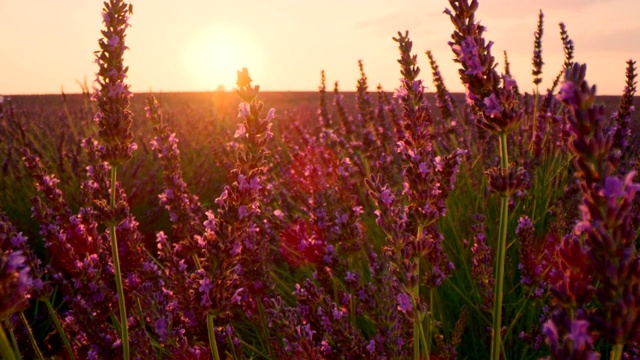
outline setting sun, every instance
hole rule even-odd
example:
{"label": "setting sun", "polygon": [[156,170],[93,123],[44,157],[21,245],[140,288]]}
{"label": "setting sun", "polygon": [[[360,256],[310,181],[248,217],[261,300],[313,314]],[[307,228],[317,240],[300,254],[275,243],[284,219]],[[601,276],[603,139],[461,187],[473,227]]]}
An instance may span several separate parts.
{"label": "setting sun", "polygon": [[228,26],[213,26],[200,30],[187,45],[185,56],[185,65],[194,88],[201,90],[211,90],[223,88],[229,90],[235,87],[236,71],[244,67],[251,69],[252,74],[259,74],[261,70],[261,53],[259,47],[249,34],[238,29]]}

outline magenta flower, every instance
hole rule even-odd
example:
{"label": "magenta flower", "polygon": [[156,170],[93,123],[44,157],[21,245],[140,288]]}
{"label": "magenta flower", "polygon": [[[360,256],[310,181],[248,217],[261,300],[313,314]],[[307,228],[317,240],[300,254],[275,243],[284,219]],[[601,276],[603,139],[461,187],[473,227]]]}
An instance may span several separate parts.
{"label": "magenta flower", "polygon": [[558,95],[555,97],[560,101],[569,104],[573,105],[577,105],[578,101],[576,98],[576,92],[577,88],[575,83],[571,81],[565,81],[561,86]]}
{"label": "magenta flower", "polygon": [[585,350],[592,342],[592,337],[588,334],[589,322],[585,320],[574,320],[571,325],[571,332],[567,335],[565,339],[570,339],[573,341],[574,347],[581,350]]}
{"label": "magenta flower", "polygon": [[411,311],[412,309],[412,304],[410,296],[406,293],[402,292],[397,295],[397,309],[402,312],[406,314],[406,313]]}
{"label": "magenta flower", "polygon": [[492,118],[500,114],[501,111],[503,111],[503,108],[494,93],[492,93],[492,94],[483,100],[485,107],[484,112]]}

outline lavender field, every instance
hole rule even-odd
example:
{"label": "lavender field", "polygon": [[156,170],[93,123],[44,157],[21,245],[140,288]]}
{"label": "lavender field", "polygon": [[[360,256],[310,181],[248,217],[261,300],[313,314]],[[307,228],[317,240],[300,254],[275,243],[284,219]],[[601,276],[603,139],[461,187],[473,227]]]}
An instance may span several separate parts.
{"label": "lavender field", "polygon": [[[589,79],[588,60],[574,59],[574,44],[564,23],[558,28],[565,52],[561,72],[547,71],[542,56],[542,35],[554,37],[555,25],[545,24],[542,11],[532,28],[532,79],[514,79],[506,53],[498,60],[476,14],[483,11],[476,0],[450,0],[444,15],[451,19],[449,43],[458,72],[466,93],[450,93],[437,62],[430,50],[414,48],[409,32],[390,33],[398,48],[398,87],[388,90],[368,82],[365,60],[359,62],[360,78],[341,81],[357,83],[357,92],[345,92],[318,73],[318,92],[264,92],[251,80],[251,69],[238,69],[235,91],[132,94],[128,80],[126,35],[132,8],[121,0],[104,2],[102,39],[96,44],[96,82],[81,85],[82,94],[2,96],[0,104],[0,359],[567,359],[640,359],[640,199],[637,173],[640,166],[640,116],[635,112],[636,62],[629,59],[619,96],[599,96]],[[430,69],[417,67],[418,56],[428,57]],[[555,80],[548,90],[540,85],[543,77]]]}

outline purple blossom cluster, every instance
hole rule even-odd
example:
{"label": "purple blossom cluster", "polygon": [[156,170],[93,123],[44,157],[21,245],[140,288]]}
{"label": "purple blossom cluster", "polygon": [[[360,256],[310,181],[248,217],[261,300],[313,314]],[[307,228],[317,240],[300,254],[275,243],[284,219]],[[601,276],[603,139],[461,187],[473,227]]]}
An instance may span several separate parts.
{"label": "purple blossom cluster", "polygon": [[[31,274],[31,270],[24,254],[18,250],[14,250],[9,252],[3,252],[0,261],[0,293],[2,300],[0,303],[0,317],[5,318],[12,314],[25,309],[31,296],[31,292],[34,282]],[[14,236],[10,239],[6,241],[20,241],[19,237]],[[10,234],[2,233],[6,236]]]}
{"label": "purple blossom cluster", "polygon": [[517,87],[516,81],[506,74],[498,75],[494,66],[494,58],[491,53],[493,42],[486,42],[482,35],[486,28],[475,21],[475,11],[478,6],[477,0],[473,0],[470,5],[467,1],[457,1],[453,0],[449,2],[453,10],[448,9],[444,12],[449,15],[456,29],[452,36],[453,41],[449,43],[456,57],[455,61],[461,65],[460,74],[461,81],[465,85],[467,102],[477,111],[476,125],[493,133],[509,132],[516,128],[523,116],[522,110],[515,91]]}
{"label": "purple blossom cluster", "polygon": [[[561,358],[555,348],[563,348],[563,354],[567,354],[567,345],[561,345],[557,332],[568,330],[571,334],[564,338],[564,343],[573,343],[569,348],[574,353],[591,352],[595,334],[613,345],[613,357],[619,357],[625,344],[637,342],[639,333],[638,302],[640,285],[640,263],[635,246],[636,233],[631,221],[633,216],[630,211],[636,192],[640,189],[640,185],[633,182],[635,171],[620,177],[614,175],[615,167],[609,155],[613,141],[612,134],[606,131],[605,107],[595,105],[595,86],[589,87],[585,79],[586,65],[575,64],[567,70],[558,97],[568,108],[566,118],[572,133],[570,147],[575,156],[574,163],[582,196],[580,207],[581,216],[574,228],[574,236],[563,241],[563,248],[573,247],[573,252],[560,252],[561,258],[567,264],[574,263],[582,269],[568,268],[553,291],[564,307],[546,325],[546,332],[554,357]],[[597,298],[598,308],[592,308],[589,303]],[[572,313],[582,314],[582,317],[571,317]]]}
{"label": "purple blossom cluster", "polygon": [[535,229],[530,218],[526,216],[522,216],[518,221],[518,225],[515,231],[520,245],[520,251],[518,269],[520,272],[521,283],[531,291],[531,296],[535,298],[541,298],[547,293],[549,282],[553,282],[557,281],[557,258],[556,254],[559,241],[556,234],[550,232],[541,239],[536,236]]}
{"label": "purple blossom cluster", "polygon": [[625,77],[626,81],[617,111],[613,112],[611,116],[613,121],[610,131],[614,132],[612,148],[614,152],[614,157],[619,158],[612,161],[617,162],[623,160],[619,165],[620,171],[624,171],[630,168],[630,164],[626,163],[627,159],[622,159],[622,155],[634,151],[630,141],[631,135],[630,123],[631,113],[635,111],[633,104],[633,98],[635,94],[637,82],[635,80],[637,76],[636,69],[636,62],[628,59]]}
{"label": "purple blossom cluster", "polygon": [[480,308],[484,311],[490,312],[493,305],[494,289],[494,278],[493,259],[491,251],[491,247],[487,244],[485,218],[479,213],[474,216],[474,225],[472,225],[473,237],[473,243],[469,244],[472,255],[472,267],[471,271],[474,279],[478,284],[482,301]]}
{"label": "purple blossom cluster", "polygon": [[97,86],[94,90],[93,100],[97,103],[99,109],[94,118],[100,127],[99,134],[104,143],[104,148],[100,148],[103,161],[116,164],[131,158],[133,152],[136,148],[136,144],[131,142],[133,138],[133,134],[130,130],[133,114],[128,109],[130,99],[132,95],[125,81],[129,67],[124,66],[122,61],[124,52],[129,48],[125,45],[125,33],[129,26],[129,16],[133,7],[120,0],[112,0],[104,3],[103,20],[106,29],[102,31],[103,38],[99,40],[100,51],[96,53],[96,62],[99,68],[95,82]]}

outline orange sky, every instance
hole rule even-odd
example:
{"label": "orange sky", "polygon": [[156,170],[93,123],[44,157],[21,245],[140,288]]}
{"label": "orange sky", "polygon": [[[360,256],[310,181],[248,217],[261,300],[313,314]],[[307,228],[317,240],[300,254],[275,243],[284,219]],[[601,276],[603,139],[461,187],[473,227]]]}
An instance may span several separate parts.
{"label": "orange sky", "polygon": [[[372,90],[379,82],[390,92],[398,86],[399,66],[396,61],[398,50],[391,38],[400,30],[409,30],[427,83],[433,89],[424,50],[433,50],[450,91],[462,91],[448,44],[452,28],[447,16],[442,13],[449,2],[444,0],[331,0],[317,1],[295,0],[243,1],[183,0],[133,1],[134,11],[127,39],[130,50],[125,53],[125,62],[130,68],[128,81],[134,92],[161,91],[199,91],[214,90],[220,85],[232,88],[236,69],[248,67],[254,81],[265,90],[317,90],[322,68],[326,71],[329,85],[338,80],[342,90],[354,90],[358,76],[357,59],[363,59]],[[624,86],[625,61],[630,58],[640,60],[640,0],[480,0],[479,19],[488,29],[486,37],[495,42],[493,50],[502,70],[502,51],[508,50],[512,70],[521,89],[532,90],[531,55],[538,8],[545,12],[543,87],[547,86],[560,69],[563,55],[558,33],[558,22],[564,21],[576,46],[576,61],[588,63],[587,80],[598,85],[599,94],[619,95]],[[0,95],[44,93],[80,92],[77,81],[93,81],[95,70],[94,56],[101,27],[101,1],[57,0],[0,0]]]}

